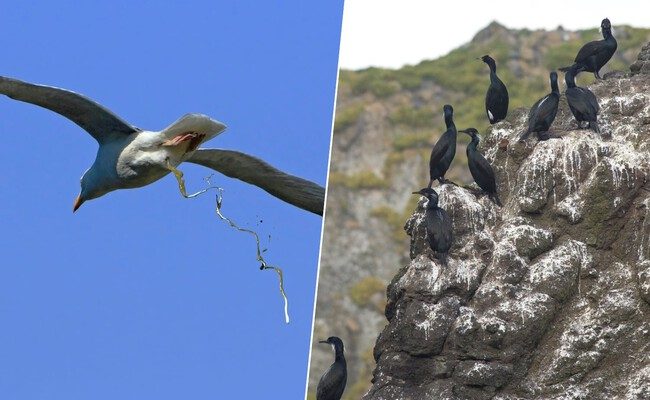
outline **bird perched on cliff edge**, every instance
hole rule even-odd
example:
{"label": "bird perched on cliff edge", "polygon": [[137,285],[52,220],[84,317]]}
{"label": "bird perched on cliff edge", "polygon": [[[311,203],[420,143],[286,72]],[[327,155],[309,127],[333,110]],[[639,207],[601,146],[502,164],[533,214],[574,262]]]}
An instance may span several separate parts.
{"label": "bird perched on cliff edge", "polygon": [[323,343],[330,344],[333,348],[335,352],[335,361],[322,376],[317,387],[317,400],[340,400],[345,389],[347,378],[347,367],[344,355],[344,346],[342,341],[339,337],[333,336],[324,341],[320,341],[319,343]]}
{"label": "bird perched on cliff edge", "polygon": [[453,121],[453,110],[452,106],[447,104],[443,108],[445,122],[447,129],[433,147],[430,157],[429,163],[430,175],[430,181],[428,187],[431,188],[433,183],[436,179],[441,183],[454,183],[445,179],[444,176],[450,165],[455,155],[456,148],[457,132],[456,127]]}
{"label": "bird perched on cliff edge", "polygon": [[429,200],[426,206],[425,216],[427,239],[431,249],[436,253],[436,257],[446,266],[447,260],[448,252],[453,243],[453,230],[452,221],[447,212],[438,206],[438,194],[433,188],[424,188],[419,191],[412,193],[424,196]]}
{"label": "bird perched on cliff edge", "polygon": [[550,73],[551,93],[538,100],[531,108],[528,115],[528,130],[520,136],[519,142],[523,141],[529,136],[531,132],[535,132],[540,141],[555,137],[549,134],[548,131],[554,120],[557,113],[560,95],[557,80],[557,73],[554,71]]}
{"label": "bird perched on cliff edge", "polygon": [[617,41],[613,36],[611,30],[611,24],[608,18],[604,18],[601,23],[601,29],[604,40],[593,41],[586,44],[581,48],[576,56],[572,66],[558,68],[564,72],[575,66],[582,67],[585,72],[593,72],[596,79],[602,79],[598,71],[611,59],[617,48]]}
{"label": "bird perched on cliff edge", "polygon": [[490,124],[494,124],[506,118],[509,101],[509,95],[506,86],[499,78],[496,73],[496,62],[488,55],[479,58],[490,67],[490,84],[487,91],[485,101],[485,108]]}
{"label": "bird perched on cliff edge", "polygon": [[218,135],[226,129],[225,125],[202,114],[187,114],[160,132],[147,131],[134,127],[99,104],[77,93],[59,88],[34,84],[0,76],[0,93],[13,99],[37,105],[55,112],[67,118],[85,130],[100,144],[95,161],[81,178],[81,191],[75,200],[73,207],[74,212],[86,201],[97,198],[113,190],[142,187],[158,180],[171,172],[167,165],[175,167],[186,161],[202,165],[234,178],[256,185],[274,196],[300,208],[322,215],[325,189],[315,183],[282,172],[259,159],[240,152],[220,149],[197,149],[200,145]]}
{"label": "bird perched on cliff edge", "polygon": [[458,132],[466,133],[471,137],[471,141],[466,148],[466,152],[468,160],[468,165],[472,176],[474,180],[482,190],[486,192],[489,196],[500,208],[502,204],[498,196],[495,174],[491,165],[477,149],[480,140],[478,132],[475,128],[469,128]]}
{"label": "bird perched on cliff edge", "polygon": [[571,111],[578,123],[578,127],[582,130],[582,122],[588,122],[587,127],[594,130],[597,134],[600,132],[597,120],[597,115],[599,112],[599,106],[598,101],[593,92],[586,88],[576,86],[575,81],[575,76],[584,68],[580,66],[575,65],[565,72],[565,80],[567,88],[565,94]]}

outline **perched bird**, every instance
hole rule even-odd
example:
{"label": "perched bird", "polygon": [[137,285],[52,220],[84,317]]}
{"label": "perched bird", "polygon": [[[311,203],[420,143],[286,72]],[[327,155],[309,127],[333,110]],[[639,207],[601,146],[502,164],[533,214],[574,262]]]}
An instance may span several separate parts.
{"label": "perched bird", "polygon": [[582,128],[582,122],[588,122],[588,128],[592,129],[599,134],[599,127],[597,121],[597,115],[600,108],[596,97],[593,92],[586,88],[576,86],[575,81],[575,77],[583,68],[578,66],[574,66],[565,72],[565,80],[567,88],[565,94],[571,111],[578,123],[579,128]]}
{"label": "perched bird", "polygon": [[554,71],[550,73],[551,93],[538,100],[531,108],[528,115],[528,130],[521,136],[520,141],[524,141],[533,131],[537,134],[539,140],[546,140],[553,137],[547,133],[554,120],[558,109],[560,95],[557,80],[557,73]]}
{"label": "perched bird", "polygon": [[80,193],[75,200],[73,207],[74,212],[86,201],[100,197],[113,190],[142,187],[158,180],[171,172],[168,165],[175,167],[186,161],[206,166],[231,177],[256,185],[274,196],[300,208],[322,215],[325,189],[315,183],[282,172],[259,159],[236,151],[216,149],[197,149],[201,145],[227,129],[225,125],[202,114],[187,114],[161,131],[146,131],[131,125],[99,104],[77,93],[59,88],[33,84],[10,78],[0,77],[0,93],[13,99],[37,105],[55,112],[67,118],[88,132],[100,144],[94,164],[82,175]]}
{"label": "perched bird", "polygon": [[489,55],[485,55],[480,59],[490,67],[490,85],[486,93],[485,104],[486,111],[490,124],[494,124],[506,118],[509,101],[509,95],[506,86],[499,78],[496,73],[496,62]]}
{"label": "perched bird", "polygon": [[447,262],[447,254],[453,243],[453,238],[452,221],[446,211],[438,206],[438,194],[433,188],[424,188],[417,192],[412,193],[424,196],[428,199],[425,215],[427,238],[431,249],[436,253],[436,257],[445,265]]}
{"label": "perched bird", "polygon": [[487,192],[489,196],[498,206],[503,206],[498,196],[495,174],[491,165],[477,149],[480,140],[478,132],[475,128],[469,128],[458,132],[466,133],[471,137],[471,141],[466,148],[466,152],[468,160],[468,165],[472,176],[474,180],[483,191]]}
{"label": "perched bird", "polygon": [[456,148],[457,132],[456,127],[453,121],[453,109],[451,105],[444,105],[443,109],[445,122],[447,129],[433,147],[430,157],[429,165],[430,175],[430,181],[428,187],[431,188],[436,178],[441,184],[451,182],[443,178],[450,165],[455,155]]}
{"label": "perched bird", "polygon": [[333,348],[335,352],[335,361],[322,376],[317,387],[317,400],[340,400],[345,389],[347,378],[347,367],[344,355],[344,346],[342,341],[339,337],[333,336],[324,341],[320,341],[319,343],[323,343],[330,344]]}
{"label": "perched bird", "polygon": [[606,18],[601,21],[601,29],[604,40],[593,41],[586,44],[580,49],[576,57],[572,66],[564,67],[559,69],[564,72],[575,66],[578,67],[583,67],[583,71],[592,72],[597,79],[602,79],[598,71],[611,59],[617,48],[617,41],[613,36],[611,30],[611,22]]}

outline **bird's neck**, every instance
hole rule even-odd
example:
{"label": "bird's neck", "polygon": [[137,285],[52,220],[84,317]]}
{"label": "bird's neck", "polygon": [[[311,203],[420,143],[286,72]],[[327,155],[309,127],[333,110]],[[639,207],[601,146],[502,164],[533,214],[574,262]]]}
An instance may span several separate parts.
{"label": "bird's neck", "polygon": [[555,80],[551,82],[552,93],[560,94],[559,93],[559,87],[557,81],[558,80]]}
{"label": "bird's neck", "polygon": [[479,138],[477,137],[472,137],[472,138],[471,142],[467,145],[468,152],[471,151],[476,151],[479,143]]}
{"label": "bird's neck", "polygon": [[500,80],[497,75],[496,72],[496,68],[495,66],[493,71],[491,66],[490,79],[491,83],[496,83],[500,82]]}
{"label": "bird's neck", "polygon": [[575,76],[574,72],[570,70],[570,71],[567,72],[565,76],[565,82],[568,88],[572,88],[576,87],[575,80]]}
{"label": "bird's neck", "polygon": [[335,362],[339,362],[346,363],[345,356],[344,358],[344,353],[343,349],[337,348],[335,350]]}
{"label": "bird's neck", "polygon": [[436,199],[435,201],[430,198],[428,198],[428,202],[426,208],[430,210],[434,210],[434,209],[438,208],[438,200]]}
{"label": "bird's neck", "polygon": [[603,38],[606,40],[613,38],[612,31],[611,33],[611,28],[607,28],[602,30]]}
{"label": "bird's neck", "polygon": [[451,128],[453,128],[454,132],[456,131],[456,127],[453,120],[453,116],[447,115],[445,117],[445,123],[448,130]]}

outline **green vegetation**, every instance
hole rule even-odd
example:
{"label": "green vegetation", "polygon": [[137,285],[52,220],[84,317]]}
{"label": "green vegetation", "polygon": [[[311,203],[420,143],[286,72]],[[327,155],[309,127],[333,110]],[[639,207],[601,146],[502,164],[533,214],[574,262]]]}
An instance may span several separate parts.
{"label": "green vegetation", "polygon": [[[380,279],[373,276],[369,276],[362,279],[353,285],[349,290],[350,297],[355,304],[360,307],[371,307],[381,313],[383,313],[385,305],[385,296],[383,295],[386,289],[386,284]],[[377,302],[372,300],[375,294],[382,294],[380,297],[381,301]]]}
{"label": "green vegetation", "polygon": [[334,128],[334,134],[343,130],[354,124],[358,119],[364,108],[362,104],[359,104],[354,106],[348,107],[338,110],[337,110],[335,119]]}
{"label": "green vegetation", "polygon": [[377,189],[386,187],[387,182],[371,171],[363,171],[350,175],[339,172],[332,172],[329,176],[329,184],[334,186],[338,185],[343,186],[349,189]]}

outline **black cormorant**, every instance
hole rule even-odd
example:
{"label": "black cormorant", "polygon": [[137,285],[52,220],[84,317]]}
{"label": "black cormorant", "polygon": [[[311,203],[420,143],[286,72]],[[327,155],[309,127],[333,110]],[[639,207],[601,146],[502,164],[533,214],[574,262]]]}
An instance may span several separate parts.
{"label": "black cormorant", "polygon": [[480,59],[490,67],[490,85],[487,91],[485,101],[485,108],[490,124],[494,124],[506,118],[509,101],[509,97],[507,89],[504,83],[499,78],[496,73],[496,61],[487,54]]}
{"label": "black cormorant", "polygon": [[548,131],[555,118],[558,108],[560,94],[557,79],[557,73],[554,71],[550,73],[550,79],[552,91],[547,95],[537,101],[531,108],[528,115],[528,130],[521,136],[520,141],[524,141],[533,131],[537,134],[539,140],[546,140],[551,137],[548,133]]}
{"label": "black cormorant", "polygon": [[331,344],[335,351],[335,361],[322,376],[317,387],[317,400],[340,400],[345,389],[347,378],[347,370],[346,361],[344,355],[344,346],[342,341],[339,337],[333,336],[324,341],[320,341],[319,343]]}
{"label": "black cormorant", "polygon": [[472,176],[474,180],[483,191],[487,192],[490,197],[498,206],[502,206],[497,191],[497,187],[495,178],[495,174],[491,165],[477,149],[480,140],[478,135],[478,131],[474,128],[469,128],[458,132],[466,133],[471,137],[471,141],[468,145],[466,150],[468,161],[468,165]]}
{"label": "black cormorant", "polygon": [[443,178],[450,165],[455,155],[456,147],[457,132],[456,127],[453,121],[453,109],[451,105],[444,105],[443,109],[445,122],[447,129],[434,146],[432,150],[429,163],[430,175],[430,181],[428,187],[430,188],[436,179],[442,184],[451,182]]}
{"label": "black cormorant", "polygon": [[452,221],[446,211],[438,206],[438,194],[433,188],[424,188],[417,192],[412,193],[417,194],[427,197],[428,201],[425,214],[427,239],[431,248],[436,254],[437,258],[441,260],[444,265],[447,261],[447,254],[453,243],[453,236]]}
{"label": "black cormorant", "polygon": [[599,74],[599,70],[611,59],[617,48],[617,41],[613,36],[611,30],[611,22],[606,18],[601,21],[601,29],[604,40],[593,41],[586,44],[580,49],[576,57],[572,66],[560,68],[560,70],[565,72],[574,66],[583,67],[585,72],[593,72],[597,79],[602,79]]}
{"label": "black cormorant", "polygon": [[597,115],[599,111],[599,105],[596,97],[593,92],[586,88],[576,86],[575,81],[575,77],[583,68],[575,66],[566,71],[565,80],[567,88],[565,92],[569,107],[572,113],[578,122],[579,128],[582,128],[582,122],[588,122],[588,128],[592,129],[599,134],[599,129],[597,121]]}

